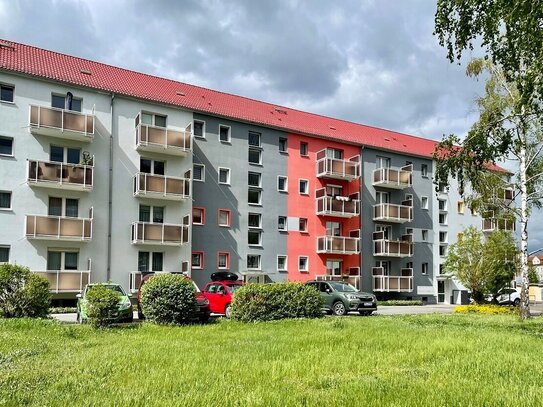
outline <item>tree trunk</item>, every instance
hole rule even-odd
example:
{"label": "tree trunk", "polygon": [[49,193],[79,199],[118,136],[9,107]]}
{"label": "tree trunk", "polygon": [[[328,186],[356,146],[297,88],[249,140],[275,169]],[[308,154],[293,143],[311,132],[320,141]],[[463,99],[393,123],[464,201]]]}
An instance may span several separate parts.
{"label": "tree trunk", "polygon": [[521,240],[520,244],[521,266],[521,271],[522,287],[521,294],[520,315],[523,320],[530,318],[529,297],[528,249],[528,239],[527,224],[528,226],[527,181],[526,154],[526,138],[524,135],[522,145],[520,149],[520,172],[521,206],[521,217],[520,221],[521,227]]}

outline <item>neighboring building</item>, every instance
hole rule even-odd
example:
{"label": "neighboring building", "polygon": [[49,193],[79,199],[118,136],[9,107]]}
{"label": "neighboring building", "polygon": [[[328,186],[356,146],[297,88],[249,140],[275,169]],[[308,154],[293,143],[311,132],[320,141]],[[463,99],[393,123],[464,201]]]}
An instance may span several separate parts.
{"label": "neighboring building", "polygon": [[114,280],[135,291],[144,272],[187,271],[201,287],[216,270],[229,270],[253,282],[324,280],[345,280],[382,297],[420,298],[429,302],[458,302],[464,289],[439,271],[448,244],[453,243],[463,226],[481,224],[481,218],[461,206],[456,186],[436,195],[432,182],[435,141],[312,114],[131,71],[3,40],[0,46],[0,262],[21,263],[46,276],[57,299],[72,298],[89,281]]}

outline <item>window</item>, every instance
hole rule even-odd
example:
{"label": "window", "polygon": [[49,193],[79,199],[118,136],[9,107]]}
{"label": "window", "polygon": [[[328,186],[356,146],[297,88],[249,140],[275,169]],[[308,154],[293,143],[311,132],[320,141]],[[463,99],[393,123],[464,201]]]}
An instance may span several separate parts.
{"label": "window", "polygon": [[306,157],[308,156],[308,143],[306,142],[300,142],[300,155]]}
{"label": "window", "polygon": [[231,129],[230,126],[220,125],[219,126],[219,141],[226,143],[230,143],[231,141],[231,132],[230,134]]}
{"label": "window", "polygon": [[0,209],[11,209],[11,192],[5,191],[0,191]]}
{"label": "window", "polygon": [[428,230],[423,229],[421,232],[422,232],[422,241],[428,241]]}
{"label": "window", "polygon": [[230,267],[230,253],[226,252],[219,252],[218,255],[217,264],[217,268],[220,269],[229,269]]}
{"label": "window", "polygon": [[440,211],[447,211],[447,201],[442,199],[438,199],[438,207]]}
{"label": "window", "polygon": [[299,231],[302,232],[307,232],[308,230],[308,222],[307,218],[300,218],[299,221]]}
{"label": "window", "polygon": [[247,255],[247,269],[250,270],[260,270],[261,266],[261,256],[259,255]]}
{"label": "window", "polygon": [[195,269],[203,269],[204,265],[204,253],[202,252],[192,252],[191,260],[192,268]]}
{"label": "window", "polygon": [[9,262],[9,260],[10,246],[0,246],[0,264],[7,263]]}
{"label": "window", "polygon": [[54,250],[48,250],[47,255],[47,270],[53,271],[64,270],[78,270],[78,252],[68,250],[64,251]]}
{"label": "window", "polygon": [[262,134],[250,131],[249,130],[248,138],[248,142],[249,146],[257,147],[261,147],[261,135]]}
{"label": "window", "polygon": [[310,269],[308,268],[309,258],[306,256],[299,256],[299,263],[298,268],[300,272],[306,272]]}
{"label": "window", "polygon": [[386,157],[378,156],[376,158],[376,168],[390,168],[390,158]]}
{"label": "window", "polygon": [[445,273],[444,266],[444,264],[439,264],[439,274],[441,275]]}
{"label": "window", "polygon": [[158,272],[163,271],[163,258],[164,254],[161,252],[144,252],[140,251],[138,254],[138,271],[143,272]]}
{"label": "window", "polygon": [[285,216],[279,216],[278,219],[278,230],[281,231],[287,231],[287,217]]}
{"label": "window", "polygon": [[377,191],[376,194],[376,204],[380,204],[389,203],[390,199],[390,197],[388,192]]}
{"label": "window", "polygon": [[254,205],[261,205],[261,192],[260,190],[250,189],[249,187],[248,194],[248,203]]}
{"label": "window", "polygon": [[193,180],[196,181],[205,182],[205,166],[201,164],[193,164]]}
{"label": "window", "polygon": [[68,148],[52,145],[50,147],[50,161],[55,162],[75,164],[80,164],[80,149],[74,148]]}
{"label": "window", "polygon": [[443,225],[447,225],[447,213],[440,213],[439,216],[439,224]]}
{"label": "window", "polygon": [[141,118],[141,122],[144,124],[158,127],[162,127],[164,128],[166,127],[166,123],[167,117],[162,115],[150,113],[143,113],[142,111]]}
{"label": "window", "polygon": [[223,168],[219,167],[219,184],[230,185],[230,169],[228,168]]}
{"label": "window", "polygon": [[326,151],[326,156],[329,158],[336,159],[340,160],[343,159],[343,150],[330,148],[327,148]]}
{"label": "window", "polygon": [[427,210],[429,209],[429,204],[428,197],[424,196],[422,196],[421,199],[421,208]]}
{"label": "window", "polygon": [[13,138],[5,137],[0,136],[0,155],[12,156],[13,154]]}
{"label": "window", "polygon": [[278,181],[277,188],[279,192],[287,192],[288,190],[288,180],[286,176],[278,176]]}
{"label": "window", "polygon": [[164,207],[143,205],[140,205],[139,210],[139,222],[151,222],[151,218],[153,223],[164,223]]}
{"label": "window", "polygon": [[252,187],[261,187],[261,175],[260,173],[250,172],[248,174],[248,185]]}
{"label": "window", "polygon": [[194,120],[194,129],[193,133],[195,137],[205,138],[205,123],[204,121]]}
{"label": "window", "polygon": [[426,164],[421,164],[421,176],[425,178],[428,178],[428,165]]}
{"label": "window", "polygon": [[261,165],[262,163],[262,152],[261,150],[251,149],[250,147],[248,154],[248,161],[250,164],[254,164]]}
{"label": "window", "polygon": [[[340,222],[327,221],[326,224],[326,235],[329,236],[341,236],[341,226],[342,226]],[[388,236],[388,231],[384,232],[387,233],[387,238]]]}
{"label": "window", "polygon": [[148,159],[140,158],[140,172],[145,173],[159,175],[164,175],[165,173],[165,162],[163,161],[159,161]]}
{"label": "window", "polygon": [[440,257],[445,257],[446,255],[447,249],[447,245],[440,245],[439,248],[439,253]]}
{"label": "window", "polygon": [[277,271],[287,271],[287,256],[285,255],[278,255],[277,258]]}
{"label": "window", "polygon": [[14,100],[14,86],[6,85],[2,84],[1,86],[0,84],[0,101],[5,102],[13,102]]}
{"label": "window", "polygon": [[446,232],[440,231],[439,234],[439,242],[442,243],[447,243],[448,241],[448,233]]}
{"label": "window", "polygon": [[464,214],[464,202],[462,201],[458,201],[457,204],[457,212],[460,214]]}
{"label": "window", "polygon": [[288,148],[287,139],[285,138],[279,138],[279,152],[283,153],[287,153],[288,152]]}
{"label": "window", "polygon": [[443,183],[439,183],[438,187],[438,191],[441,193],[447,193],[448,189],[447,184]]}
{"label": "window", "polygon": [[428,273],[428,263],[422,263],[422,267],[421,272],[423,275],[427,275]]}
{"label": "window", "polygon": [[260,229],[262,226],[262,215],[257,213],[249,213],[248,216],[248,227],[251,228],[256,228]]}
{"label": "window", "polygon": [[256,230],[249,230],[248,233],[248,244],[251,246],[261,246],[261,233],[263,232]]}
{"label": "window", "polygon": [[57,197],[49,197],[48,216],[59,216],[74,217],[78,217],[78,199],[63,198]]}
{"label": "window", "polygon": [[205,223],[205,208],[193,207],[192,213],[193,221],[193,225],[204,225]]}
{"label": "window", "polygon": [[219,209],[218,212],[218,225],[222,227],[230,227],[231,225],[231,211],[226,209]]}
{"label": "window", "polygon": [[62,109],[74,111],[81,112],[82,108],[82,98],[74,98],[72,94],[68,92],[67,96],[53,94],[51,103],[52,107]]}
{"label": "window", "polygon": [[339,276],[342,274],[343,262],[340,260],[327,260],[326,263],[327,274],[330,275]]}
{"label": "window", "polygon": [[300,179],[299,182],[299,193],[303,195],[308,195],[309,193],[309,182],[308,180]]}

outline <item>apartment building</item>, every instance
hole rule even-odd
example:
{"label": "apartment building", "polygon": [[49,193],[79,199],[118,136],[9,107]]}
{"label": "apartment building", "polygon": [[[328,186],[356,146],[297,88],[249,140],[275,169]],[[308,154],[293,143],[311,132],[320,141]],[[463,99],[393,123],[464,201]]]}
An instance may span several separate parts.
{"label": "apartment building", "polygon": [[326,117],[122,69],[8,41],[0,41],[0,261],[23,264],[48,278],[56,298],[72,298],[90,281],[116,281],[134,292],[146,272],[186,272],[202,287],[215,271],[228,270],[251,282],[304,281],[313,279],[345,281],[385,298],[421,298],[429,302],[460,301],[465,289],[439,271],[448,244],[453,243],[463,225],[484,223],[479,215],[461,212],[455,186],[436,195],[432,181],[435,141]]}

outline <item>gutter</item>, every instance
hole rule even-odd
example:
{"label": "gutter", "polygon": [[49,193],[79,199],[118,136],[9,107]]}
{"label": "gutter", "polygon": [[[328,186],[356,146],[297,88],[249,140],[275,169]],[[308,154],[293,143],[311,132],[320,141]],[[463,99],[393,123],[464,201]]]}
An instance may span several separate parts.
{"label": "gutter", "polygon": [[111,127],[109,145],[109,159],[108,182],[108,231],[107,254],[107,260],[106,281],[110,281],[111,277],[112,244],[112,201],[113,179],[113,148],[114,116],[114,102],[115,94],[112,92],[111,97],[110,111],[111,119]]}

